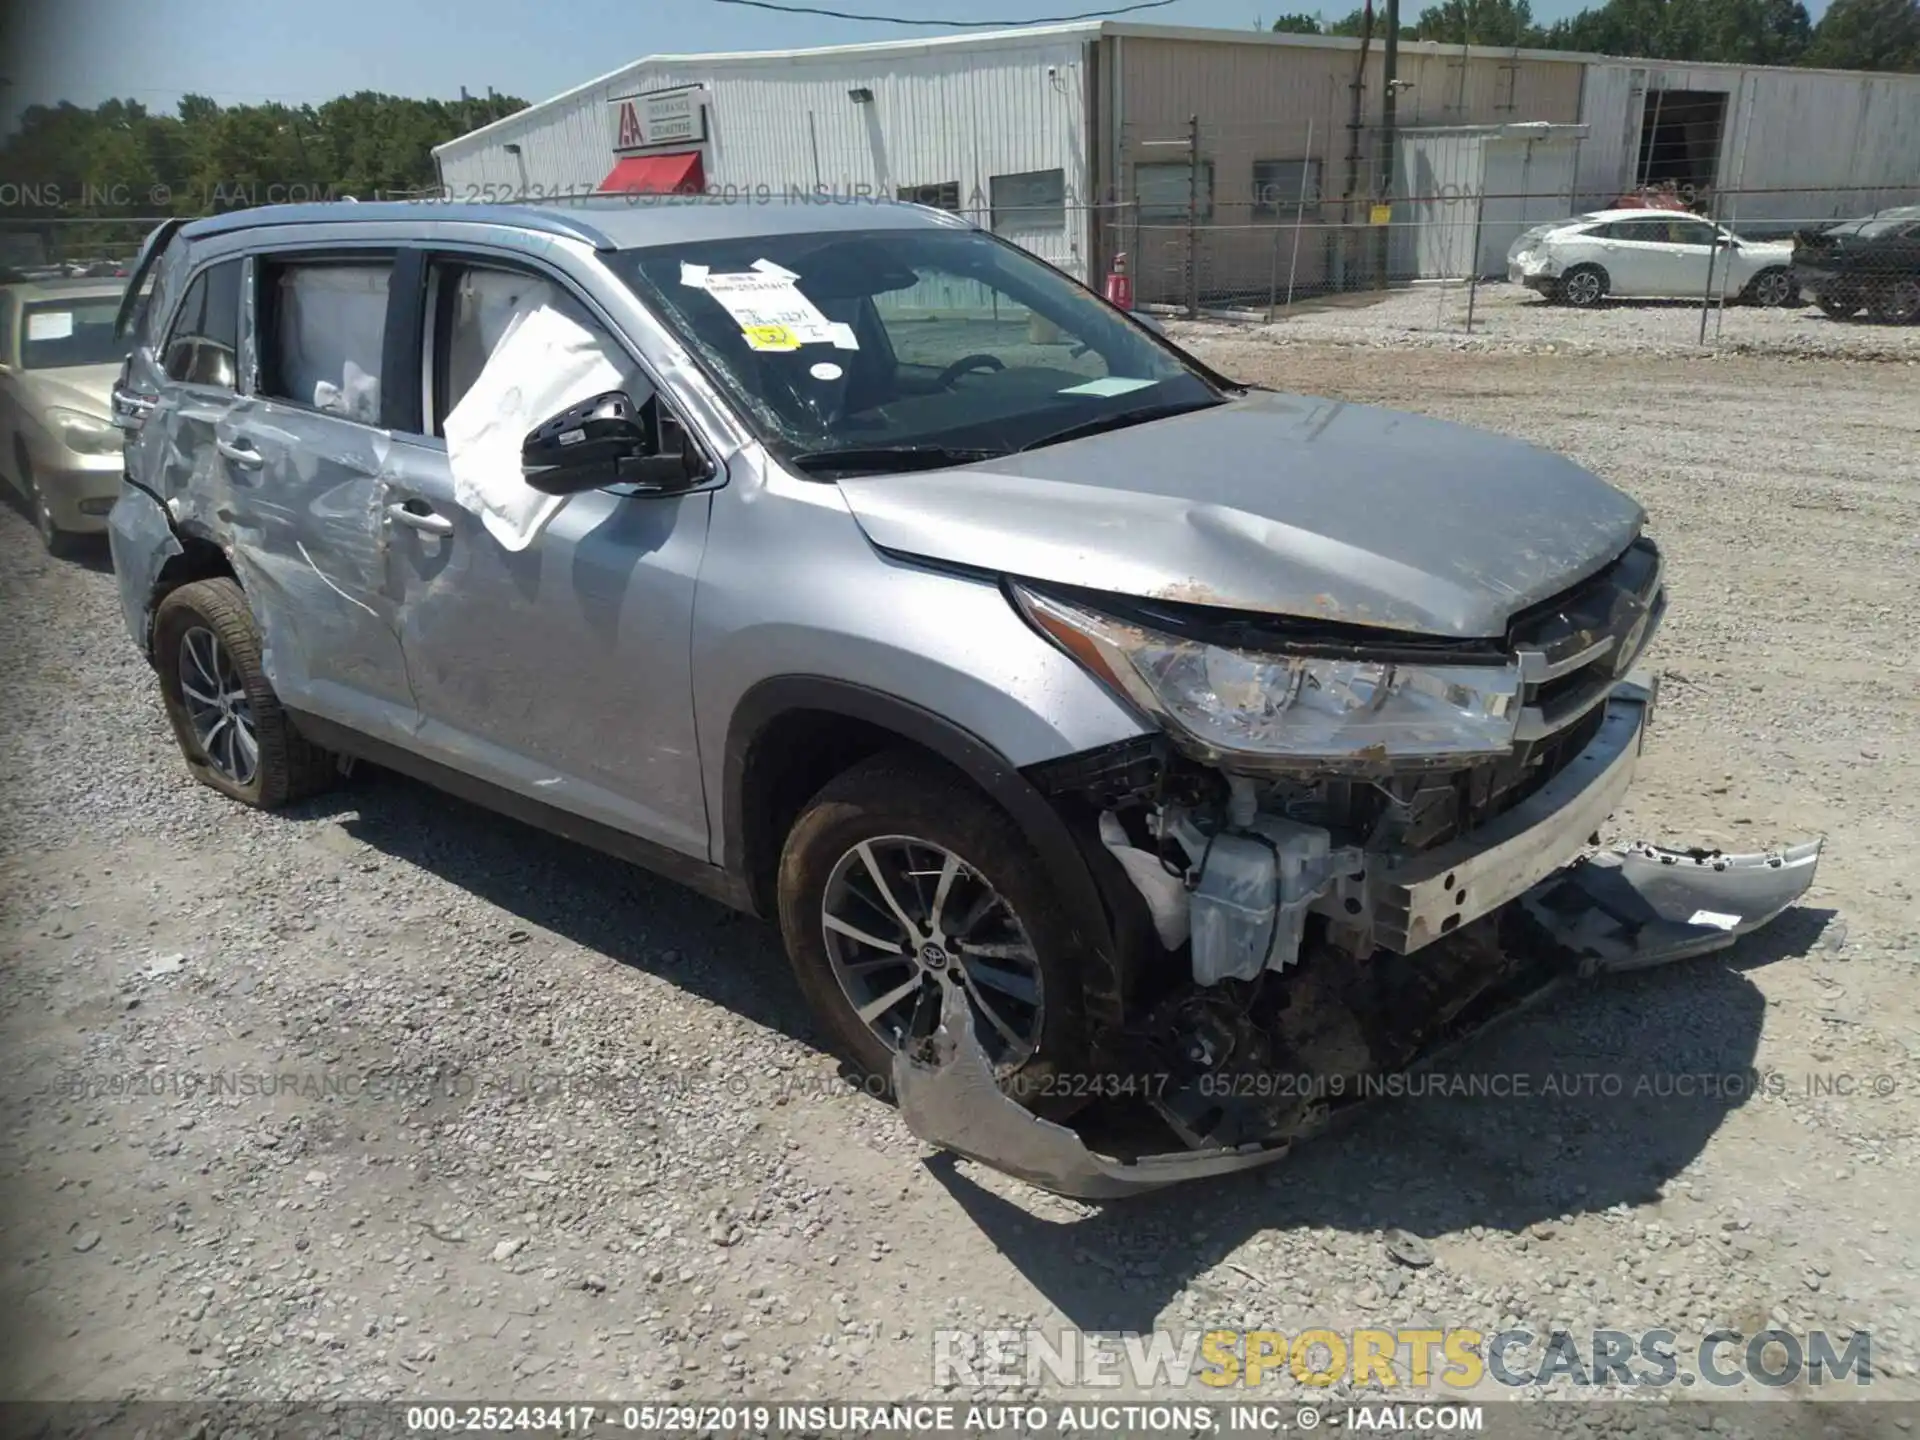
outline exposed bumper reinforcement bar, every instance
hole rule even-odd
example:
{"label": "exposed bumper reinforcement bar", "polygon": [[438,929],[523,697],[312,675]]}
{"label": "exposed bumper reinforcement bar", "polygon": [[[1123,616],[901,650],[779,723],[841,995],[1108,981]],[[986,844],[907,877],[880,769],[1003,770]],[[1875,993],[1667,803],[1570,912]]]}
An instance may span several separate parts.
{"label": "exposed bumper reinforcement bar", "polygon": [[1374,928],[1376,941],[1401,954],[1412,952],[1522,896],[1531,887],[1575,859],[1615,809],[1631,785],[1654,704],[1656,685],[1639,675],[1615,685],[1599,728],[1587,746],[1547,783],[1511,809],[1462,838],[1421,853],[1383,875]]}
{"label": "exposed bumper reinforcement bar", "polygon": [[[1567,979],[1654,966],[1723,948],[1768,923],[1798,900],[1812,882],[1822,846],[1816,841],[1771,854],[1732,855],[1676,852],[1643,845],[1591,854],[1525,893],[1519,902],[1564,950]],[[1072,1129],[1033,1115],[1001,1091],[974,1033],[970,1007],[959,988],[943,977],[941,1013],[936,1031],[896,1054],[892,1074],[901,1111],[911,1131],[922,1140],[1058,1193],[1090,1200],[1109,1199],[1257,1167],[1283,1158],[1290,1142],[1228,1149],[1194,1150],[1123,1160],[1095,1153]]]}

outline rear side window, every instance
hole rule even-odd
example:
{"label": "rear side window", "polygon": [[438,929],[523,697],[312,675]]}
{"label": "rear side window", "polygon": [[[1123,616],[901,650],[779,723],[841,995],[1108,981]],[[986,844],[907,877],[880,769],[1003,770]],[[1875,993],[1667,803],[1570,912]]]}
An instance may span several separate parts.
{"label": "rear side window", "polygon": [[371,263],[331,261],[268,266],[261,291],[266,313],[262,328],[260,393],[371,425],[381,419],[381,374],[391,259]]}
{"label": "rear side window", "polygon": [[242,263],[238,258],[209,266],[193,279],[175,316],[163,350],[163,368],[168,378],[175,382],[233,389],[236,380]]}

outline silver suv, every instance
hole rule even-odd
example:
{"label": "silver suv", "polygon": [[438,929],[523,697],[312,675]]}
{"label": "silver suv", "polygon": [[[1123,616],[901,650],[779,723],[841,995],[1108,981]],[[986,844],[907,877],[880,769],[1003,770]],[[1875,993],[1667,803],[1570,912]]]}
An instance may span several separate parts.
{"label": "silver suv", "polygon": [[1634,501],[1552,453],[1429,419],[1236,385],[1059,271],[955,216],[911,205],[665,200],[540,208],[391,204],[272,207],[163,227],[149,239],[129,291],[153,282],[114,401],[128,472],[109,530],[126,616],[194,776],[241,802],[271,808],[319,791],[360,758],[642,863],[779,924],[802,988],[849,1061],[889,1083],[918,1134],[1058,1189],[1099,1195],[1269,1160],[1364,1085],[1565,977],[1714,949],[1773,917],[1807,888],[1820,847],[1738,857],[1589,846],[1632,777],[1655,694],[1629,671],[1663,612],[1660,558]]}

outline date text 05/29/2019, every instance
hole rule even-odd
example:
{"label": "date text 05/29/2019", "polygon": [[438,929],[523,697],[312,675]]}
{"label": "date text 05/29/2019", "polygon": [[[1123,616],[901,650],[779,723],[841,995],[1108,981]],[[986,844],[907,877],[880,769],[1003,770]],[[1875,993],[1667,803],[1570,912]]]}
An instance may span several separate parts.
{"label": "date text 05/29/2019", "polygon": [[1433,1403],[1344,1406],[1258,1402],[1215,1403],[1061,1402],[1050,1404],[855,1403],[745,1404],[603,1404],[438,1404],[406,1407],[406,1430],[415,1436],[476,1433],[619,1434],[659,1437],[747,1433],[756,1434],[1041,1435],[1168,1434],[1307,1434],[1326,1427],[1354,1431],[1478,1434],[1486,1427],[1482,1405]]}

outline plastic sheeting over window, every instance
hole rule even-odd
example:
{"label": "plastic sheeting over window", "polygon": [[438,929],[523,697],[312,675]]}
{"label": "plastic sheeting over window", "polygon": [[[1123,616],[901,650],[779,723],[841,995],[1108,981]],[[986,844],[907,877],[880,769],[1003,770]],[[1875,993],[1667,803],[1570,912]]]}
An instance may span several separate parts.
{"label": "plastic sheeting over window", "polygon": [[278,272],[272,357],[274,390],[287,399],[367,424],[380,421],[380,377],[390,266],[379,264],[294,266]]}

